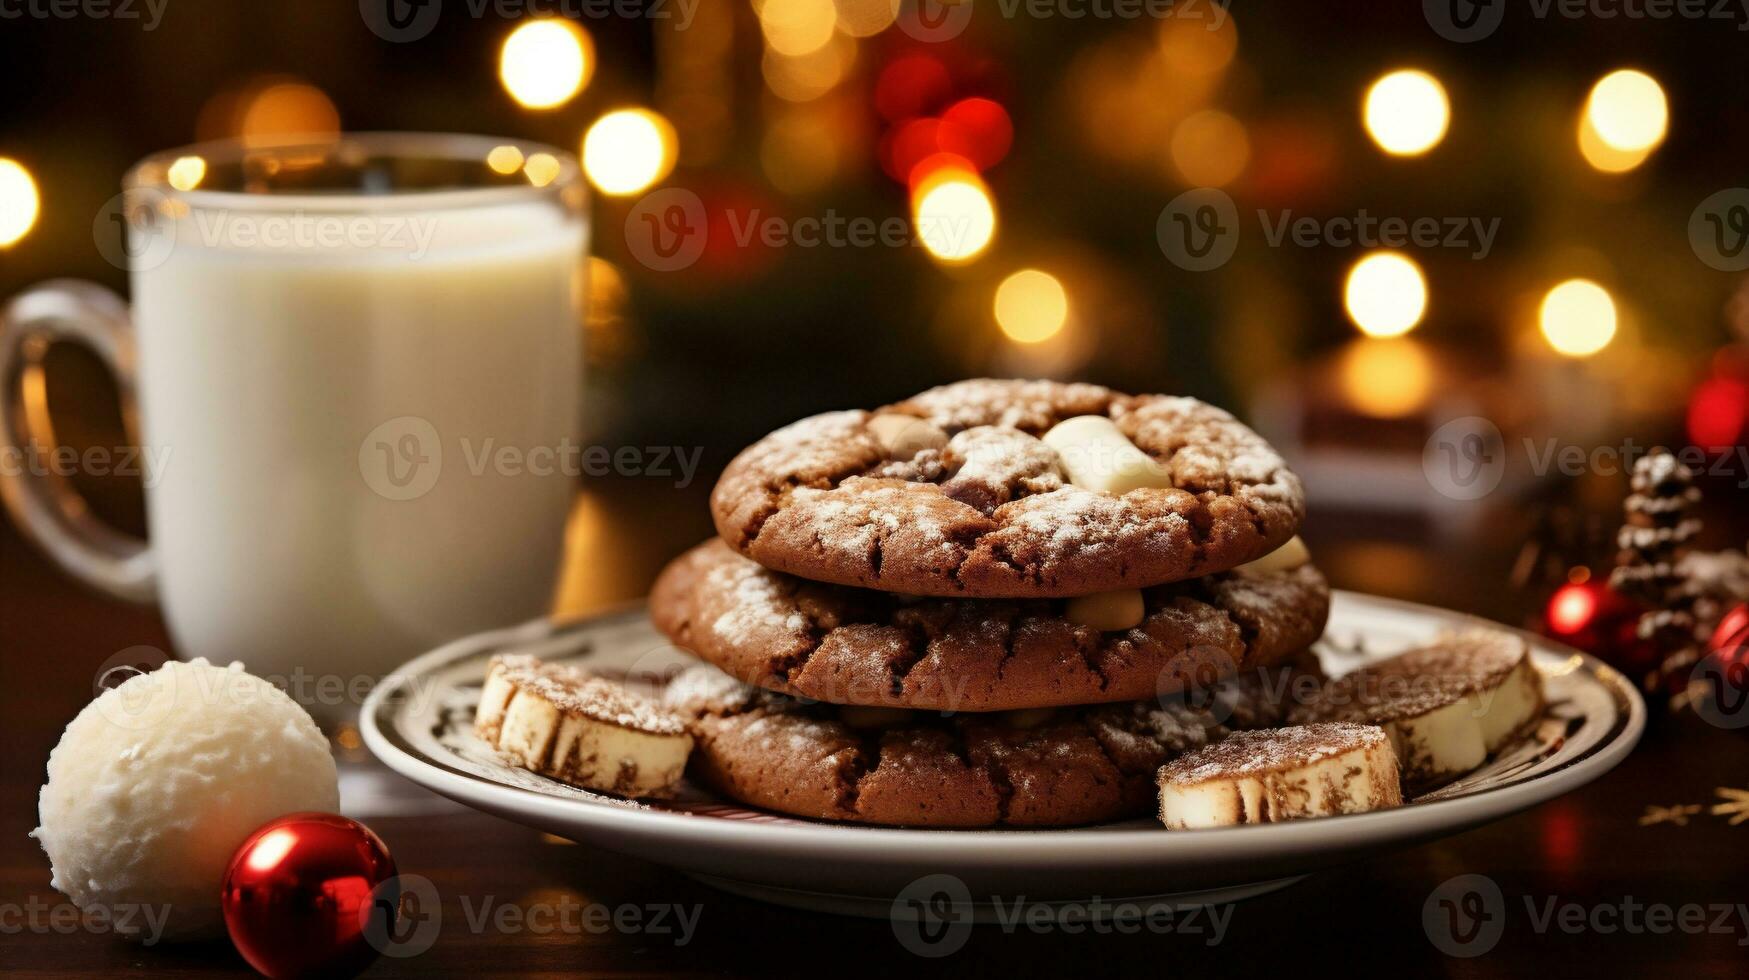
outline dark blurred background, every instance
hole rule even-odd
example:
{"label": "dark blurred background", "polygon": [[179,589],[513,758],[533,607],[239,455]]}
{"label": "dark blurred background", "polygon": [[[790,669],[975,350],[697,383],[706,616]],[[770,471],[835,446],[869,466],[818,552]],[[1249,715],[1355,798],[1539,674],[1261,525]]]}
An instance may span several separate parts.
{"label": "dark blurred background", "polygon": [[[1481,22],[1456,28],[1439,4],[1272,5],[1053,3],[820,0],[516,3],[166,0],[62,17],[19,0],[0,21],[0,155],[32,176],[38,213],[27,221],[15,178],[0,185],[0,296],[53,276],[80,276],[125,290],[125,273],[104,260],[93,223],[136,158],[197,140],[338,129],[466,131],[542,140],[574,152],[605,113],[634,110],[600,133],[595,195],[588,344],[589,435],[602,444],[703,446],[704,486],[684,489],[680,535],[708,533],[700,502],[711,475],[737,448],[778,424],[821,409],[882,403],[931,384],[981,374],[1069,377],[1209,398],[1253,421],[1291,456],[1312,487],[1311,540],[1341,541],[1332,575],[1345,585],[1524,614],[1566,565],[1606,558],[1625,479],[1609,459],[1660,444],[1709,448],[1707,545],[1739,545],[1749,372],[1735,343],[1749,315],[1729,244],[1749,232],[1749,206],[1727,193],[1743,179],[1742,10],[1660,18],[1454,5]],[[988,244],[808,244],[739,238],[736,230],[775,216],[788,230],[908,219],[945,180],[950,218],[994,221]],[[79,350],[53,352],[48,395],[63,442],[113,444],[120,416],[103,372]],[[648,192],[696,193],[710,216],[708,243],[695,263],[666,272],[639,261],[634,212]],[[1495,427],[1506,467],[1498,489],[1476,501],[1446,492],[1424,467],[1453,419]],[[1187,190],[1216,188],[1238,215],[1230,260],[1199,272],[1162,245]],[[80,478],[105,517],[139,530],[138,489],[125,480]],[[1437,239],[1400,246],[1366,239],[1365,217],[1433,221]],[[1557,557],[1519,568],[1521,595],[1499,589],[1527,541]],[[1543,454],[1551,445],[1606,451],[1560,473]],[[1308,238],[1269,241],[1281,221],[1316,220]],[[1370,87],[1401,70],[1423,73],[1387,82],[1369,116]],[[1364,268],[1379,251],[1410,259]],[[647,507],[651,486],[622,492]]]}

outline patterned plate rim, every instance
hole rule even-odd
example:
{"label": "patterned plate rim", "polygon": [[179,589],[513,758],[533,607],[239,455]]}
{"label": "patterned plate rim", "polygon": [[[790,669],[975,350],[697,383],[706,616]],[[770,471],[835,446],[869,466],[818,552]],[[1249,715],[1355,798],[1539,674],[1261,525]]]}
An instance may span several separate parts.
{"label": "patterned plate rim", "polygon": [[945,855],[979,837],[979,848],[996,847],[1005,855],[1021,857],[1047,839],[1059,861],[1065,847],[1091,854],[1112,846],[1161,846],[1166,842],[1229,843],[1288,849],[1325,839],[1335,825],[1365,838],[1368,825],[1402,824],[1409,813],[1424,818],[1413,822],[1424,827],[1468,826],[1515,812],[1564,794],[1610,771],[1635,747],[1645,728],[1646,707],[1636,687],[1616,670],[1589,655],[1543,637],[1451,610],[1345,590],[1334,590],[1337,604],[1381,607],[1407,615],[1505,629],[1525,637],[1536,652],[1577,659],[1574,673],[1582,673],[1609,693],[1617,709],[1614,723],[1589,746],[1553,768],[1502,778],[1500,782],[1397,809],[1278,824],[1168,833],[1113,824],[1068,828],[999,828],[963,829],[900,828],[813,821],[776,814],[773,821],[711,819],[681,810],[628,805],[619,801],[564,797],[486,779],[432,756],[411,743],[395,722],[417,699],[396,697],[408,684],[461,660],[482,657],[500,648],[549,641],[565,634],[608,628],[645,616],[642,602],[563,622],[540,620],[456,640],[412,660],[378,684],[363,706],[359,723],[366,745],[386,765],[419,784],[471,806],[494,810],[538,811],[544,817],[611,830],[697,834],[728,843],[795,843],[800,835],[821,846],[841,845],[856,849],[883,843],[940,848]]}

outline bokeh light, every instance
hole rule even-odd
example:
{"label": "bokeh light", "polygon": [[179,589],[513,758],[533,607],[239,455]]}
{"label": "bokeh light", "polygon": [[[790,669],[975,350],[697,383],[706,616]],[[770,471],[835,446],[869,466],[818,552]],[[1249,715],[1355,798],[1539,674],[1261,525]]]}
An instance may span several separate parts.
{"label": "bokeh light", "polygon": [[1563,355],[1578,358],[1591,356],[1606,347],[1617,333],[1617,308],[1608,291],[1593,281],[1582,279],[1570,279],[1550,289],[1542,301],[1539,312],[1539,323],[1542,334],[1552,348]]}
{"label": "bokeh light", "polygon": [[1191,15],[1191,7],[1185,7],[1183,14],[1164,17],[1160,22],[1158,41],[1159,54],[1174,72],[1195,76],[1214,75],[1226,69],[1236,54],[1238,42],[1235,20],[1230,12],[1216,24],[1214,19]]}
{"label": "bokeh light", "polygon": [[1596,131],[1588,114],[1581,113],[1577,128],[1577,141],[1581,154],[1590,165],[1601,172],[1614,174],[1632,170],[1649,158],[1652,149],[1625,150],[1610,146]]}
{"label": "bokeh light", "polygon": [[1340,387],[1349,403],[1365,414],[1382,418],[1402,417],[1420,410],[1429,400],[1436,374],[1432,359],[1426,349],[1411,337],[1363,337],[1355,340],[1342,351],[1337,364]]}
{"label": "bokeh light", "polygon": [[1418,265],[1407,257],[1395,252],[1375,252],[1358,261],[1349,272],[1345,288],[1345,304],[1349,317],[1364,334],[1376,337],[1391,337],[1407,333],[1422,319],[1427,303],[1427,289],[1425,279]]}
{"label": "bokeh light", "polygon": [[1647,152],[1659,145],[1665,137],[1668,123],[1668,107],[1663,89],[1652,77],[1640,71],[1624,69],[1605,75],[1592,89],[1585,108],[1585,123],[1607,147],[1624,152]]}
{"label": "bokeh light", "polygon": [[799,56],[809,54],[831,41],[837,26],[837,13],[833,0],[756,0],[755,7],[767,45],[782,55]]}
{"label": "bokeh light", "polygon": [[993,239],[997,222],[994,202],[982,181],[970,170],[947,166],[920,180],[913,192],[913,215],[916,232],[925,249],[936,258],[952,264],[969,262],[983,252]]}
{"label": "bokeh light", "polygon": [[993,306],[996,322],[1006,336],[1017,343],[1034,344],[1048,340],[1060,332],[1066,324],[1069,310],[1067,293],[1061,282],[1049,273],[1036,269],[1022,269],[1005,278],[995,291]]}
{"label": "bokeh light", "polygon": [[239,118],[238,131],[246,145],[266,145],[282,141],[287,137],[330,137],[338,134],[340,127],[339,112],[327,95],[312,85],[297,81],[275,81],[250,94]]}
{"label": "bokeh light", "polygon": [[1250,158],[1250,145],[1244,126],[1232,116],[1222,111],[1211,109],[1194,114],[1180,122],[1174,130],[1170,146],[1170,154],[1175,167],[1185,182],[1193,186],[1218,187],[1230,183],[1243,172]]}
{"label": "bokeh light", "polygon": [[10,158],[0,157],[0,248],[9,247],[22,239],[35,226],[40,210],[40,200],[36,183],[27,169],[20,163]]}
{"label": "bokeh light", "polygon": [[534,187],[544,187],[552,183],[559,175],[562,169],[560,161],[552,154],[538,152],[529,156],[523,166],[523,171],[526,178]]}
{"label": "bokeh light", "polygon": [[505,144],[493,148],[486,157],[486,163],[491,170],[502,175],[514,174],[524,166],[524,154],[517,146]]}
{"label": "bokeh light", "polygon": [[761,142],[761,160],[764,171],[775,187],[790,194],[804,194],[818,190],[831,180],[839,164],[840,142],[832,126],[809,111],[800,109],[776,117],[768,126]]}
{"label": "bokeh light", "polygon": [[884,30],[895,22],[900,5],[899,0],[835,0],[837,30],[851,37],[870,37]]}
{"label": "bokeh light", "polygon": [[677,140],[672,126],[660,115],[642,108],[613,111],[604,115],[589,128],[583,142],[584,169],[591,182],[604,193],[616,196],[635,194],[657,183],[671,171],[677,155]]}
{"label": "bokeh light", "polygon": [[1425,153],[1441,141],[1449,124],[1450,108],[1445,90],[1436,78],[1424,71],[1408,69],[1389,73],[1379,79],[1369,88],[1364,101],[1364,123],[1370,136],[1386,152],[1395,155],[1410,156]]}
{"label": "bokeh light", "polygon": [[790,56],[769,48],[765,53],[762,62],[762,72],[768,88],[777,96],[790,102],[803,102],[816,99],[828,93],[845,79],[855,62],[857,47],[854,40],[840,37],[804,55]]}
{"label": "bokeh light", "polygon": [[501,50],[499,74],[506,91],[522,106],[534,109],[550,109],[570,101],[587,83],[593,71],[595,58],[592,39],[577,24],[559,18],[544,18],[527,22],[517,27],[506,39]]}
{"label": "bokeh light", "polygon": [[167,167],[166,178],[171,187],[180,191],[191,191],[197,188],[204,179],[207,169],[206,161],[198,155],[180,156]]}
{"label": "bokeh light", "polygon": [[999,103],[989,98],[975,97],[960,100],[945,110],[941,115],[936,137],[940,150],[964,157],[981,170],[993,166],[1005,157],[1012,145],[1013,125],[1007,110]]}

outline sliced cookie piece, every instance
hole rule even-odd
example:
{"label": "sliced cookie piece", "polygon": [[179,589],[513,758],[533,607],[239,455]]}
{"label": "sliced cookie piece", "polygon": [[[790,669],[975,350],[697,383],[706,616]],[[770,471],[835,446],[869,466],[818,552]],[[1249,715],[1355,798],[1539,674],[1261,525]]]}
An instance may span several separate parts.
{"label": "sliced cookie piece", "polygon": [[475,732],[504,758],[522,768],[584,788],[630,798],[667,796],[683,774],[693,743],[683,719],[652,700],[572,666],[544,663],[529,655],[500,655],[492,657],[475,716]]}
{"label": "sliced cookie piece", "polygon": [[1295,722],[1342,721],[1379,725],[1389,734],[1403,770],[1403,786],[1412,793],[1424,792],[1479,767],[1488,756],[1527,732],[1541,716],[1545,706],[1541,675],[1531,661],[1529,647],[1520,636],[1500,630],[1479,629],[1462,632],[1330,681],[1307,703],[1294,710]]}
{"label": "sliced cookie piece", "polygon": [[1228,681],[1201,704],[1138,702],[1081,708],[987,714],[904,713],[806,702],[740,683],[715,668],[701,665],[683,673],[666,688],[664,703],[689,718],[697,743],[691,772],[707,786],[742,803],[808,818],[918,827],[1057,826],[1092,823],[1142,815],[1154,806],[1154,772],[1167,760],[1229,734],[1236,727],[1279,723],[1284,709],[1271,698],[1273,683]]}
{"label": "sliced cookie piece", "polygon": [[1168,829],[1194,829],[1264,823],[1361,812],[1397,806],[1402,802],[1397,760],[1390,738],[1379,727],[1345,723],[1324,723],[1267,730],[1238,732],[1216,744],[1191,752],[1163,766],[1158,774],[1160,820]]}
{"label": "sliced cookie piece", "polygon": [[[1191,398],[1156,395],[1128,396],[1098,386],[1040,381],[975,380],[937,388],[875,412],[849,411],[821,414],[778,430],[742,452],[727,468],[712,493],[712,512],[719,534],[732,548],[768,567],[818,581],[918,595],[981,598],[1047,598],[1150,586],[1223,571],[1271,552],[1295,534],[1305,511],[1301,483],[1267,442],[1226,412]],[[1137,466],[1118,465],[1111,457],[1114,432],[1156,477],[1136,482]],[[1088,417],[1098,422],[1056,431],[1061,423]],[[1073,473],[1092,474],[1093,486],[1076,485]],[[1075,430],[1096,428],[1099,439],[1087,442]]]}
{"label": "sliced cookie piece", "polygon": [[1243,669],[1274,664],[1311,644],[1322,634],[1331,597],[1325,579],[1309,564],[1273,571],[1242,570],[1129,593],[1101,607],[1087,600],[980,600],[920,599],[814,582],[768,570],[713,539],[671,562],[655,583],[650,602],[652,620],[673,641],[745,682],[797,696],[839,704],[954,711],[988,711],[1137,700],[1213,682]]}

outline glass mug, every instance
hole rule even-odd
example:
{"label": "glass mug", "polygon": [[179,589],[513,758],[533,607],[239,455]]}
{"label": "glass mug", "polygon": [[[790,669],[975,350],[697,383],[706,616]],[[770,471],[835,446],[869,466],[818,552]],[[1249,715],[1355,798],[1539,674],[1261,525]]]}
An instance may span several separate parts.
{"label": "glass mug", "polygon": [[355,710],[359,683],[446,639],[540,615],[551,606],[573,484],[560,468],[523,465],[532,450],[575,444],[580,430],[586,198],[575,159],[553,148],[482,137],[414,134],[359,134],[299,145],[207,144],[154,155],[130,170],[120,198],[134,307],[94,284],[50,281],[16,298],[0,316],[0,444],[17,461],[30,446],[51,448],[40,379],[42,353],[53,340],[85,343],[115,372],[126,418],[141,421],[149,543],[98,523],[52,467],[0,466],[0,490],[17,526],[73,576],[119,597],[160,603],[180,654],[245,665],[285,685],[321,719],[342,719]]}

